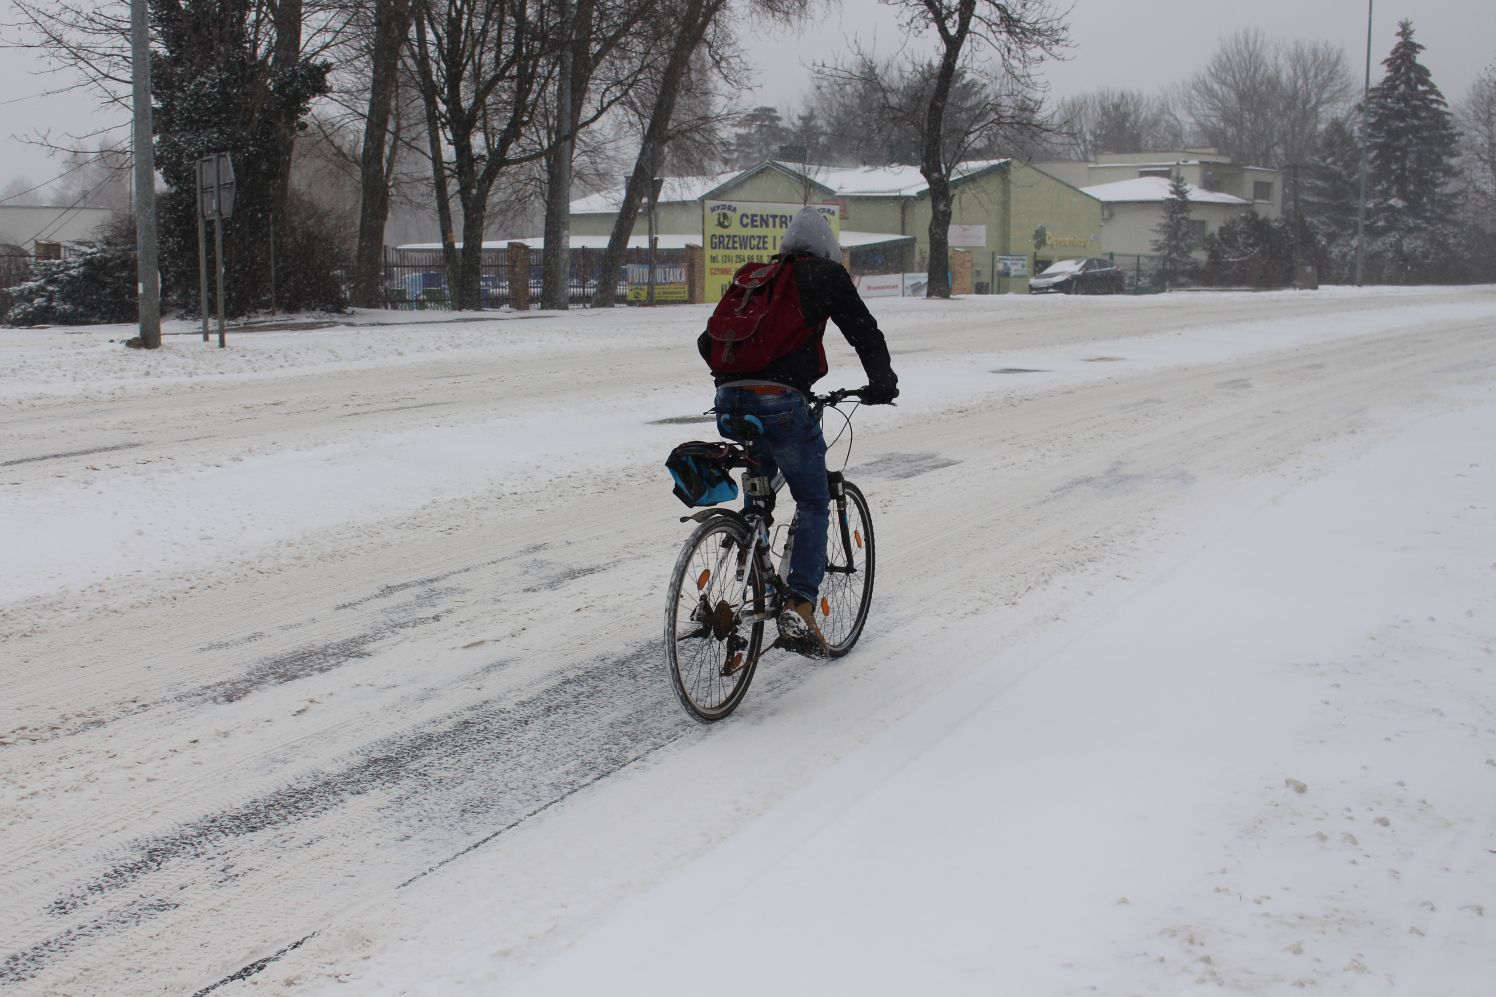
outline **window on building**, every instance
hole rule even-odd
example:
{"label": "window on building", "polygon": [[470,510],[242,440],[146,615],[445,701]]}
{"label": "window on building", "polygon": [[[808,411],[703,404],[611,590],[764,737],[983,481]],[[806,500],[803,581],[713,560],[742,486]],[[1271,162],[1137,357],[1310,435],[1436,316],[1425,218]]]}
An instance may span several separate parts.
{"label": "window on building", "polygon": [[1157,177],[1165,179],[1171,179],[1172,174],[1170,168],[1148,168],[1139,170],[1139,177]]}
{"label": "window on building", "polygon": [[1253,200],[1260,202],[1269,202],[1273,200],[1274,190],[1274,184],[1269,181],[1256,181],[1253,185]]}
{"label": "window on building", "polygon": [[44,241],[38,240],[35,244],[35,259],[40,261],[47,260],[59,260],[63,259],[62,246],[61,242]]}
{"label": "window on building", "polygon": [[1192,219],[1188,221],[1189,231],[1190,248],[1198,248],[1203,246],[1205,240],[1207,229],[1206,221]]}

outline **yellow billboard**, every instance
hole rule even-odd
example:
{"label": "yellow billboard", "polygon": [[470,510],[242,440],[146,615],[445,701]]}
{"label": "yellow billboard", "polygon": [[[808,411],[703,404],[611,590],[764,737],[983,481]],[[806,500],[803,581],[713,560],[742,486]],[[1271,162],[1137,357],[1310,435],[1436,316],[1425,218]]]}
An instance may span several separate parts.
{"label": "yellow billboard", "polygon": [[[667,283],[657,283],[655,289],[655,303],[685,303],[689,301],[689,289],[687,284],[683,282],[671,282]],[[629,284],[627,288],[626,299],[629,303],[645,303],[648,298],[648,285]]]}
{"label": "yellow billboard", "polygon": [[[705,234],[705,302],[714,304],[721,298],[737,269],[744,263],[765,261],[778,252],[779,243],[791,220],[805,205],[792,203],[755,202],[732,200],[709,200],[704,203],[703,230]],[[811,204],[826,217],[836,235],[840,238],[840,213],[837,204]]]}

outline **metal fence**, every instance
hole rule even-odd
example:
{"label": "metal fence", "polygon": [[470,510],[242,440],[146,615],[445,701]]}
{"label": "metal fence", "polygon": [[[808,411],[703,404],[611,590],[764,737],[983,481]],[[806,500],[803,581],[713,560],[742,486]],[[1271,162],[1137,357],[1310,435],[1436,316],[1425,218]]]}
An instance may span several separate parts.
{"label": "metal fence", "polygon": [[[441,250],[385,248],[382,264],[381,307],[405,310],[452,309],[453,299]],[[514,307],[510,258],[506,249],[496,249],[483,252],[480,268],[479,309]],[[596,249],[573,249],[569,251],[568,302],[575,306],[589,306],[600,281],[605,250]],[[631,250],[627,255],[615,288],[618,302],[628,298],[628,287],[648,284],[647,252]],[[686,280],[683,252],[657,251],[656,284],[683,284]],[[538,305],[542,293],[543,273],[539,251],[528,252],[528,296],[532,307]],[[340,280],[351,300],[353,269],[346,266],[339,271]]]}
{"label": "metal fence", "polygon": [[1162,293],[1168,290],[1170,285],[1170,276],[1166,258],[1159,256],[1111,253],[1107,256],[1126,274],[1126,294],[1149,294]]}
{"label": "metal fence", "polygon": [[[385,247],[381,266],[380,307],[401,310],[450,310],[453,306],[453,299],[442,254],[439,250],[397,250]],[[509,284],[510,265],[504,253],[485,253],[481,262],[479,280],[480,308],[495,309],[513,305]],[[354,272],[351,267],[341,267],[338,274],[347,296],[351,301]]]}
{"label": "metal fence", "polygon": [[6,289],[17,286],[29,279],[34,259],[32,255],[19,247],[11,245],[0,245],[0,289]]}

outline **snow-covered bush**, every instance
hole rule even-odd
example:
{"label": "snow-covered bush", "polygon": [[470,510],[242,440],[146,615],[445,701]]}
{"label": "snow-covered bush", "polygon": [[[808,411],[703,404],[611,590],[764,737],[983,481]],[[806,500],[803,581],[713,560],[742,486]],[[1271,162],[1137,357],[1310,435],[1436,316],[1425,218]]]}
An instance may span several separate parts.
{"label": "snow-covered bush", "polygon": [[[1288,287],[1294,281],[1294,224],[1286,218],[1270,219],[1251,211],[1230,220],[1206,238],[1207,260],[1202,271],[1205,281],[1212,286],[1266,288]],[[1318,244],[1305,224],[1299,232],[1299,254],[1304,263],[1314,262],[1320,254]]]}
{"label": "snow-covered bush", "polygon": [[78,247],[64,260],[35,262],[29,280],[0,293],[0,307],[5,325],[28,326],[44,324],[87,324],[134,321],[137,316],[137,268],[133,247],[112,240]]}

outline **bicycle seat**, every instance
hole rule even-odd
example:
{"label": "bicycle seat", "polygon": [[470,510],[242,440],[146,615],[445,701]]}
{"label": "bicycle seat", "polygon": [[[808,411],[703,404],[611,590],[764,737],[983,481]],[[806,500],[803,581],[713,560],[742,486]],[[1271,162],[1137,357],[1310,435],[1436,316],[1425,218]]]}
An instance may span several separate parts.
{"label": "bicycle seat", "polygon": [[726,413],[719,413],[717,417],[717,426],[719,433],[725,437],[746,442],[755,439],[763,434],[765,428],[762,422],[757,416]]}

